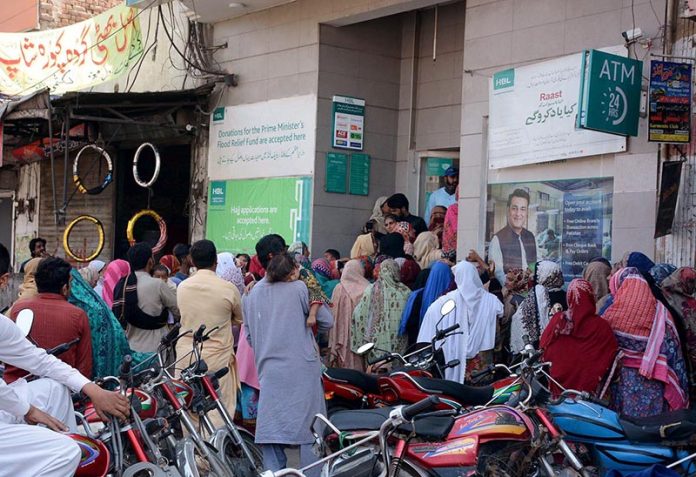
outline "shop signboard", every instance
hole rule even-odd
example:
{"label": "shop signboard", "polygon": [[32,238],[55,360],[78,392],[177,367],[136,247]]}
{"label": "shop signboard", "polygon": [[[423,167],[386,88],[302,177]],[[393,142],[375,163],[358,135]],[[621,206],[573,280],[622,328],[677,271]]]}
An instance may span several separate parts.
{"label": "shop signboard", "polygon": [[591,259],[601,256],[611,260],[611,238],[613,178],[594,178],[535,182],[488,184],[488,194],[486,236],[489,258],[496,262],[496,277],[504,283],[505,273],[511,269],[526,266],[531,267],[536,261],[551,260],[560,264],[567,284],[572,278],[581,277],[583,269]]}
{"label": "shop signboard", "polygon": [[244,179],[266,177],[313,175],[315,154],[316,106],[316,95],[304,95],[249,104],[216,108],[211,117],[208,163],[208,175],[211,180]]}
{"label": "shop signboard", "polygon": [[649,109],[648,118],[648,140],[653,142],[680,143],[688,144],[690,140],[691,122],[691,92],[692,70],[691,64],[652,60],[650,71]]}
{"label": "shop signboard", "polygon": [[326,153],[326,166],[325,191],[329,193],[337,193],[346,194],[346,187],[348,164],[348,158],[347,154],[339,153]]}
{"label": "shop signboard", "polygon": [[272,233],[281,234],[288,244],[297,241],[310,242],[312,177],[284,177],[278,178],[214,181],[210,182],[206,232],[206,238],[214,241],[219,251],[253,254],[258,240],[265,235]]}
{"label": "shop signboard", "polygon": [[662,163],[662,169],[661,182],[659,194],[659,200],[654,238],[662,237],[671,234],[675,215],[681,179],[682,165],[682,161],[672,161]]}
{"label": "shop signboard", "polygon": [[0,33],[0,91],[7,95],[25,95],[43,88],[50,88],[51,95],[60,95],[70,91],[82,90],[116,78],[133,66],[143,53],[141,31],[136,9],[120,5],[89,19],[63,28],[17,33]]}
{"label": "shop signboard", "polygon": [[[626,151],[626,138],[618,136],[576,128],[582,59],[581,53],[560,58],[495,73],[490,83],[489,98],[488,160],[490,169],[496,169],[608,153]],[[626,51],[624,47],[613,47],[606,50],[619,54]]]}
{"label": "shop signboard", "polygon": [[364,146],[365,101],[361,99],[357,98],[342,96],[333,96],[333,108],[332,147],[355,150],[363,150]]}
{"label": "shop signboard", "polygon": [[580,92],[580,110],[578,116],[578,127],[624,136],[638,136],[638,130],[642,77],[642,61],[624,57],[597,50],[591,50],[583,53],[583,62]]}
{"label": "shop signboard", "polygon": [[371,163],[370,156],[366,154],[356,153],[351,155],[350,162],[350,179],[349,192],[353,195],[360,195],[365,196],[369,195],[369,187]]}

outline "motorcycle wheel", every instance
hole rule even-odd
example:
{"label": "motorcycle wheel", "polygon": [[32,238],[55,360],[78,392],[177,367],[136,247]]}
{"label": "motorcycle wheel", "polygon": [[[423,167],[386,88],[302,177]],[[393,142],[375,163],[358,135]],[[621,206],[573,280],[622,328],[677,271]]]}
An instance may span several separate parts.
{"label": "motorcycle wheel", "polygon": [[249,465],[249,463],[242,449],[235,445],[231,438],[226,439],[222,456],[225,461],[231,470],[235,477],[254,477],[258,475],[257,469],[263,469],[263,455],[261,449],[254,441],[253,437],[241,432],[242,440],[252,455],[256,469]]}
{"label": "motorcycle wheel", "polygon": [[216,449],[207,443],[209,457],[204,456],[190,438],[185,438],[177,443],[177,466],[180,473],[185,477],[234,477],[228,466],[219,455]]}

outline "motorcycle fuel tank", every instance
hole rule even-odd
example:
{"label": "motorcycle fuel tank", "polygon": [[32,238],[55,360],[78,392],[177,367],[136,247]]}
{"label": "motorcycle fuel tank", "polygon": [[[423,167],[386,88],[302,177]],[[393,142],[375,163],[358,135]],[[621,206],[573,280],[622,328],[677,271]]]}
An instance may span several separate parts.
{"label": "motorcycle fuel tank", "polygon": [[108,450],[102,442],[88,437],[76,434],[68,434],[79,446],[81,453],[80,463],[75,473],[75,477],[102,477],[106,475],[110,464],[110,458]]}
{"label": "motorcycle fuel tank", "polygon": [[447,439],[451,440],[466,436],[477,436],[482,443],[493,440],[525,440],[531,438],[534,425],[528,418],[521,413],[511,408],[504,406],[496,406],[468,413],[457,418]]}

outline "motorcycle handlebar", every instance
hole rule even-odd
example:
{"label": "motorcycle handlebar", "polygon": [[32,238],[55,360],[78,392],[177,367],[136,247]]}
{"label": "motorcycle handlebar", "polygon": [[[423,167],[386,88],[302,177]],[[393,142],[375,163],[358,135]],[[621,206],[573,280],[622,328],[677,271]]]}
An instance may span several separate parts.
{"label": "motorcycle handlebar", "polygon": [[380,356],[373,358],[368,358],[367,362],[369,366],[370,365],[373,365],[380,362],[385,361],[389,361],[392,359],[392,355],[388,353],[387,353]]}
{"label": "motorcycle handlebar", "polygon": [[495,366],[494,365],[490,365],[486,367],[485,368],[473,373],[471,373],[471,379],[476,379],[483,376],[491,373],[495,370]]}
{"label": "motorcycle handlebar", "polygon": [[432,408],[440,403],[440,399],[436,396],[428,396],[428,397],[416,403],[410,405],[404,406],[401,410],[401,414],[404,420],[408,421],[412,420],[415,416],[428,410]]}
{"label": "motorcycle handlebar", "polygon": [[128,376],[131,370],[132,360],[132,356],[128,354],[123,357],[123,359],[120,368],[120,373],[121,377]]}
{"label": "motorcycle handlebar", "polygon": [[217,379],[221,379],[223,377],[229,372],[229,368],[228,367],[224,367],[214,373],[214,377]]}
{"label": "motorcycle handlebar", "polygon": [[436,334],[435,340],[440,340],[444,338],[450,333],[460,328],[460,324],[457,323],[443,330],[438,331]]}
{"label": "motorcycle handlebar", "polygon": [[168,333],[161,339],[161,344],[164,346],[168,346],[174,343],[180,337],[178,334],[181,327],[181,323],[176,323]]}
{"label": "motorcycle handlebar", "polygon": [[205,332],[206,326],[205,324],[201,324],[199,328],[195,331],[193,338],[194,343],[195,342],[201,342],[203,339],[203,333]]}
{"label": "motorcycle handlebar", "polygon": [[77,344],[80,340],[80,338],[76,338],[66,343],[63,343],[47,350],[46,351],[47,354],[56,356],[65,352],[69,350],[73,345]]}

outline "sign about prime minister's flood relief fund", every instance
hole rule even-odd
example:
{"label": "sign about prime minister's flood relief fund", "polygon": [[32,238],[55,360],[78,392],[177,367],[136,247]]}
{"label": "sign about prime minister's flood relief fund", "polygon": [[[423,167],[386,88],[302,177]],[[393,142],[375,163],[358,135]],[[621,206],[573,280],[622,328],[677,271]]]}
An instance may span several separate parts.
{"label": "sign about prime minister's flood relief fund", "polygon": [[316,123],[316,96],[312,95],[299,96],[249,104],[216,108],[211,117],[208,164],[208,175],[211,180],[244,179],[255,178],[312,175],[314,166]]}
{"label": "sign about prime minister's flood relief fund", "polygon": [[[582,58],[581,53],[495,73],[490,81],[489,96],[489,119],[488,142],[489,167],[493,169],[581,157],[606,153],[626,151],[626,138],[576,128],[576,117],[578,113]],[[625,47],[611,47],[608,51],[625,53]]]}
{"label": "sign about prime minister's flood relief fund", "polygon": [[578,126],[584,128],[625,136],[638,136],[638,130],[642,77],[642,61],[620,56],[597,50],[592,50],[583,54],[583,75],[581,81],[580,112],[578,116]]}

